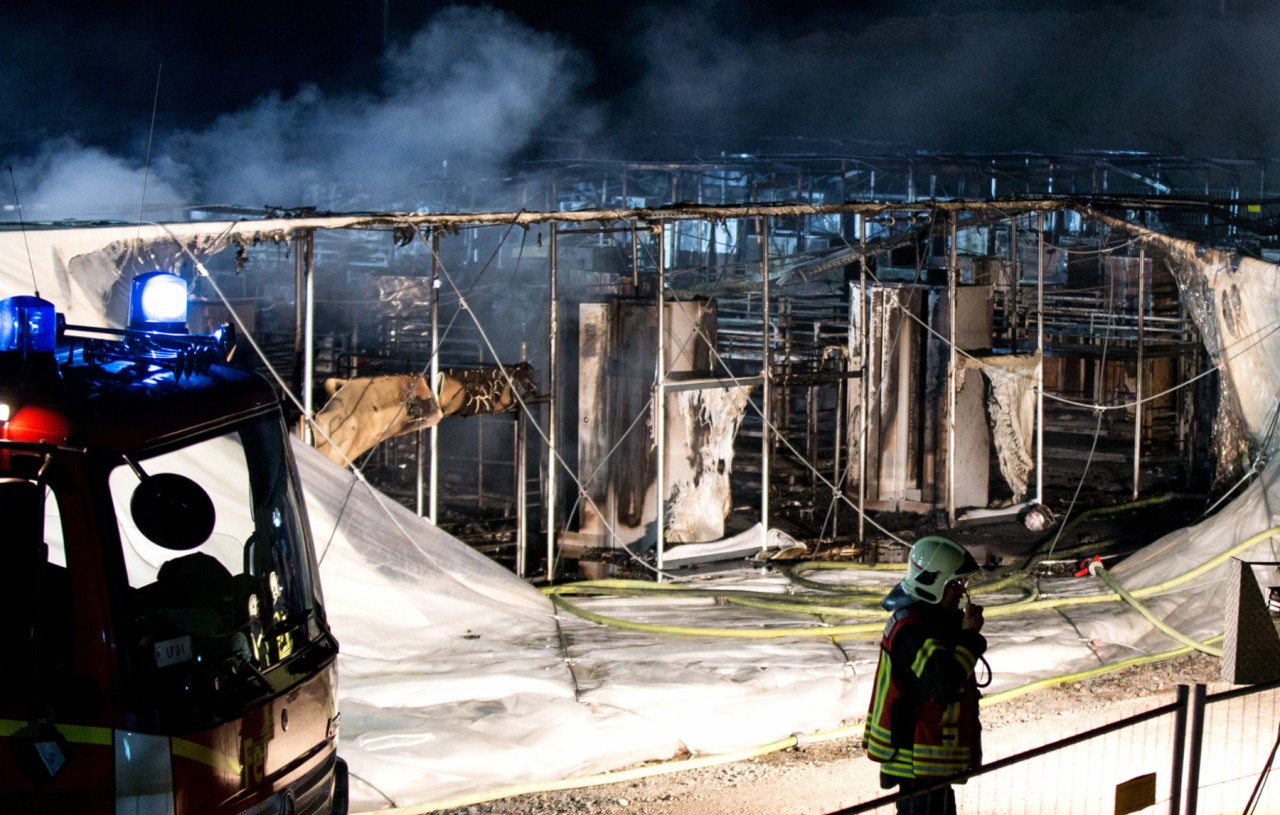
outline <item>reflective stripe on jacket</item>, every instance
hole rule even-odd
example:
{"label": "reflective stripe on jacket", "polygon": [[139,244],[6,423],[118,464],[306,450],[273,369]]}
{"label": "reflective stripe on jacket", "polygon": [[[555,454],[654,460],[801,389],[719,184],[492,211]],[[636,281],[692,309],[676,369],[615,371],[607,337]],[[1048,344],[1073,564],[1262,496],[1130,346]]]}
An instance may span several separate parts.
{"label": "reflective stripe on jacket", "polygon": [[[975,633],[961,635],[955,615],[918,601],[895,612],[886,625],[863,738],[870,758],[880,763],[882,774],[903,778],[950,775],[977,767],[981,762],[981,738],[978,711],[979,693],[974,680],[974,668],[985,647],[985,640]],[[898,650],[899,661],[893,659],[895,643],[909,630],[915,630],[905,641],[920,640],[919,645],[904,653],[902,646]],[[944,675],[952,685],[940,693],[936,685]],[[927,692],[931,685],[937,696]]]}

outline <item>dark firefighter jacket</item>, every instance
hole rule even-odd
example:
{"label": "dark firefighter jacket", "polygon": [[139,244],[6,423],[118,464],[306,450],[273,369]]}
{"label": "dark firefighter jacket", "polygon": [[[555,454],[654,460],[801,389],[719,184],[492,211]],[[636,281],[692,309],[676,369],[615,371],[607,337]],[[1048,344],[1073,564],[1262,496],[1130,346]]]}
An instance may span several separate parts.
{"label": "dark firefighter jacket", "polygon": [[981,742],[978,709],[979,694],[974,677],[975,665],[986,649],[986,641],[979,632],[961,630],[962,613],[917,601],[896,610],[885,627],[864,736],[869,758],[881,763],[881,784],[892,787],[898,779],[945,776],[975,768],[981,764]]}

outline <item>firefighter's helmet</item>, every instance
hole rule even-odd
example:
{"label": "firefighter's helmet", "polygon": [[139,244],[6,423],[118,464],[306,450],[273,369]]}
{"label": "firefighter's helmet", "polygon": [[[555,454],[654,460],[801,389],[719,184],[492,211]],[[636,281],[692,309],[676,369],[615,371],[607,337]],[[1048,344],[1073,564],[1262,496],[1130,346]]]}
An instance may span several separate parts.
{"label": "firefighter's helmet", "polygon": [[958,577],[966,577],[978,571],[979,567],[976,561],[961,545],[950,539],[939,536],[926,536],[916,541],[911,547],[906,575],[901,584],[904,591],[913,598],[933,604],[940,602],[943,590],[947,583]]}

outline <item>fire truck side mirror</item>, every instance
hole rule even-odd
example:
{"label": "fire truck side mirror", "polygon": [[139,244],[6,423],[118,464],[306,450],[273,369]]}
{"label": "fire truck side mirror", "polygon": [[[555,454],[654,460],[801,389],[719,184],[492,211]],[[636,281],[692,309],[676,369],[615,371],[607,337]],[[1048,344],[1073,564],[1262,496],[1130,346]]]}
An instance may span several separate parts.
{"label": "fire truck side mirror", "polygon": [[130,504],[131,516],[138,529],[153,543],[170,550],[183,551],[196,548],[209,539],[215,524],[215,509],[207,492],[198,484],[188,477],[172,473],[162,473],[146,476],[133,492]]}

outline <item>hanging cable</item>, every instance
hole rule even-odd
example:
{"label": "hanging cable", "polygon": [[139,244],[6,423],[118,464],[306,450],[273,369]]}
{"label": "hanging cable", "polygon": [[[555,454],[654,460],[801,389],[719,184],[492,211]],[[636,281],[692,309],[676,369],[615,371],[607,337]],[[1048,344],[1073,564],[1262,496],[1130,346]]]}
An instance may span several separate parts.
{"label": "hanging cable", "polygon": [[[470,316],[485,346],[496,361],[496,365],[511,387],[513,397],[520,406],[525,416],[529,416],[528,406],[516,387],[510,373],[502,362],[482,323],[471,308],[464,293],[454,280],[448,269],[441,265],[441,274],[459,298],[460,309]],[[584,483],[563,458],[557,450],[551,449],[550,440],[539,425],[531,422],[533,429],[546,446],[553,466],[560,466],[576,486],[580,496],[588,501],[596,510],[606,530],[613,538],[617,538],[617,532],[608,522],[604,514],[592,501]],[[656,575],[666,576],[655,567],[637,555],[628,547],[621,548],[636,564]]]}
{"label": "hanging cable", "polygon": [[1242,811],[1242,815],[1252,815],[1256,812],[1257,806],[1261,799],[1261,794],[1274,767],[1275,758],[1280,748],[1280,731],[1278,731],[1277,738],[1272,747],[1262,770],[1246,804]]}

